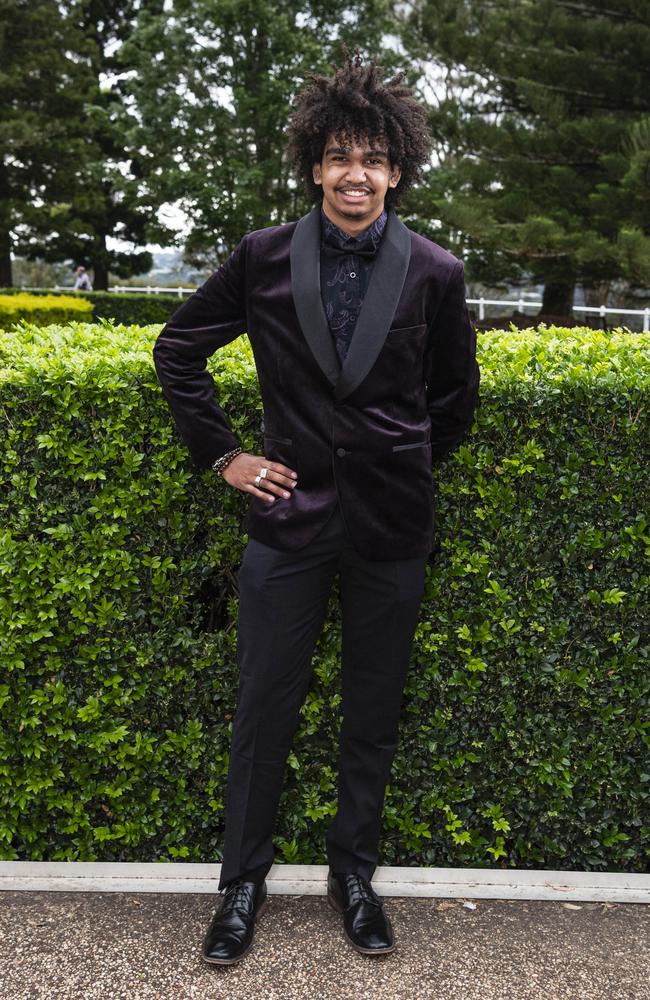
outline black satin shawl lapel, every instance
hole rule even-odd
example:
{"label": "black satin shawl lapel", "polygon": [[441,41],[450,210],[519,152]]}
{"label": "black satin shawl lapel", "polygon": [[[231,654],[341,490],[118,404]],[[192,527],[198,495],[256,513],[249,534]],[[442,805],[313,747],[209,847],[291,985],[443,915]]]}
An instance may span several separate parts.
{"label": "black satin shawl lapel", "polygon": [[292,237],[290,249],[291,285],[296,312],[304,335],[317,363],[333,386],[337,385],[341,372],[341,365],[328,324],[320,290],[320,250],[321,234],[320,205],[315,205],[312,210],[298,221]]}
{"label": "black satin shawl lapel", "polygon": [[409,230],[390,209],[385,229],[377,254],[368,287],[348,350],[335,389],[335,399],[340,400],[351,393],[362,382],[373,366],[385,340],[399,301],[410,262],[411,240]]}

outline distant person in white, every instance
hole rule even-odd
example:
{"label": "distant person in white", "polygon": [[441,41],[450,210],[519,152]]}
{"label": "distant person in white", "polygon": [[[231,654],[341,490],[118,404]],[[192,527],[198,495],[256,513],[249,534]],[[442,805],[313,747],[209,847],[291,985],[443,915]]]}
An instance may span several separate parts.
{"label": "distant person in white", "polygon": [[92,284],[84,266],[79,265],[76,270],[76,278],[73,288],[92,291]]}

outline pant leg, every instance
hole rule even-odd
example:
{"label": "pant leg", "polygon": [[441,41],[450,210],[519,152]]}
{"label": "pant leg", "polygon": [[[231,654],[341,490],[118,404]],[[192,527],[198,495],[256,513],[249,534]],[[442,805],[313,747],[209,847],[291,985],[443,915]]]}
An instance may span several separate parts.
{"label": "pant leg", "polygon": [[338,808],[326,834],[327,857],[332,871],[355,872],[370,880],[377,866],[384,796],[397,743],[403,691],[426,578],[427,556],[395,561],[367,561],[347,545],[341,557],[341,593],[343,622],[342,667],[342,724],[339,747]]}
{"label": "pant leg", "polygon": [[261,882],[274,860],[272,839],[287,759],[299,720],[299,713],[309,688],[313,652],[326,615],[332,582],[337,572],[342,533],[342,520],[334,515],[312,543],[295,553],[281,551],[249,539],[238,575],[240,592],[237,648],[240,673],[237,708],[234,718],[226,800],[224,852],[219,889],[239,875]]}

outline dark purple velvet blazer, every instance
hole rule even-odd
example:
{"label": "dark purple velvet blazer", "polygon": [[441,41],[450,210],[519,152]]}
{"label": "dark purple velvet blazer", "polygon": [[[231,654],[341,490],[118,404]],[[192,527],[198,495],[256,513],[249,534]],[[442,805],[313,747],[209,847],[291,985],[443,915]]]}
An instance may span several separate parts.
{"label": "dark purple velvet blazer", "polygon": [[175,312],[157,338],[153,351],[155,367],[177,428],[197,468],[208,468],[216,458],[240,444],[220,406],[206,361],[214,352],[246,331],[252,344],[264,410],[264,455],[297,471],[298,481],[289,500],[279,498],[271,505],[253,495],[242,527],[251,537],[281,550],[298,550],[318,534],[339,500],[351,540],[361,556],[371,560],[408,558],[432,552],[434,525],[434,490],[431,463],[452,451],[470,428],[478,399],[479,371],[476,361],[476,338],[466,307],[463,263],[440,246],[409,230],[391,209],[346,361],[341,366],[327,322],[320,292],[320,205],[298,221],[248,233],[228,258]]}

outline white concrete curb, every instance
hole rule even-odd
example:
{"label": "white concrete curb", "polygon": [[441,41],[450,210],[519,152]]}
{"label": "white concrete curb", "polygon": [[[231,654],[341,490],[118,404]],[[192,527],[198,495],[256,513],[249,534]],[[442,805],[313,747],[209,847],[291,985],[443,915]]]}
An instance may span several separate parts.
{"label": "white concrete curb", "polygon": [[[379,895],[412,897],[481,898],[527,900],[569,900],[650,903],[650,874],[598,873],[567,871],[393,867],[378,867],[371,882]],[[0,890],[112,892],[146,892],[217,893],[221,865],[217,863],[10,862],[0,862]],[[274,864],[266,878],[269,893],[294,895],[307,894],[324,895],[326,891],[327,865]]]}

